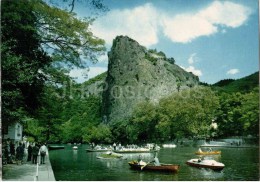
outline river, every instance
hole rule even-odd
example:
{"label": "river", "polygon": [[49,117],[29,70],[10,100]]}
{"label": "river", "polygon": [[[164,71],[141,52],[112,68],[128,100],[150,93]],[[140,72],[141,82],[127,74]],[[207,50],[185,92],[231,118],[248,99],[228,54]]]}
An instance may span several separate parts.
{"label": "river", "polygon": [[[95,158],[101,153],[93,152],[86,152],[85,149],[90,147],[87,145],[79,145],[77,150],[73,150],[71,145],[63,145],[66,147],[61,150],[55,150],[49,151],[50,159],[56,180],[69,181],[170,181],[174,180],[195,181],[211,181],[209,180],[218,181],[250,181],[259,180],[259,148],[213,148],[217,150],[221,150],[222,154],[214,157],[216,160],[225,164],[225,168],[220,172],[215,171],[208,169],[202,169],[188,166],[184,163],[189,159],[198,157],[193,153],[199,148],[194,146],[177,147],[172,149],[170,148],[161,148],[158,154],[158,157],[162,163],[180,164],[180,168],[179,172],[175,174],[158,172],[140,171],[131,170],[127,162],[132,160],[137,159],[139,154],[124,154],[123,159],[99,159]],[[143,160],[145,161],[149,161],[153,159],[153,154],[142,154]]]}

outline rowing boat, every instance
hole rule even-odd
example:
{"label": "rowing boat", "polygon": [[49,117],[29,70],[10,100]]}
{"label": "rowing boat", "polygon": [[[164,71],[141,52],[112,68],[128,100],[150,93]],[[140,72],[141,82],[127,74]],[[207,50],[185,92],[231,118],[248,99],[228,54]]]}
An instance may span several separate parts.
{"label": "rowing boat", "polygon": [[194,167],[205,168],[209,168],[215,170],[222,170],[225,166],[224,164],[211,159],[199,160],[201,159],[191,159],[187,161],[186,164],[187,164]]}
{"label": "rowing boat", "polygon": [[131,166],[132,169],[139,170],[148,170],[153,171],[170,172],[177,172],[179,169],[180,165],[174,164],[164,164],[160,163],[162,164],[158,166],[156,166],[152,164],[142,165],[138,164],[138,162],[136,161],[132,161],[127,163]]}
{"label": "rowing boat", "polygon": [[200,152],[198,151],[194,153],[197,155],[217,155],[221,154],[221,151],[204,151]]}

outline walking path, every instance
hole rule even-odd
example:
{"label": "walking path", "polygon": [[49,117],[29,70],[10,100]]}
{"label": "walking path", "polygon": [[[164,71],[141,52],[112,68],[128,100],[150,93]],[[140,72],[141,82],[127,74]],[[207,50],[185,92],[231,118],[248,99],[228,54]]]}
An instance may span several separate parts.
{"label": "walking path", "polygon": [[37,174],[37,166],[36,164],[32,164],[32,162],[27,162],[21,165],[13,164],[2,165],[2,180],[5,181],[55,181],[54,173],[53,172],[50,161],[48,156],[46,156],[45,159],[45,164],[39,165],[38,168],[38,177]]}

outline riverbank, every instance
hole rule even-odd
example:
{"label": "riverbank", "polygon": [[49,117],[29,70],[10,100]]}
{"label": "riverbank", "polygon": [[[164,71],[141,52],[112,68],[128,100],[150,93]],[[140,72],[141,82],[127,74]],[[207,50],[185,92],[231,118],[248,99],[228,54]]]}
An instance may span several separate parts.
{"label": "riverbank", "polygon": [[43,164],[38,166],[38,174],[37,171],[37,166],[36,164],[32,164],[32,162],[25,162],[25,163],[21,165],[13,164],[7,164],[2,166],[2,180],[7,181],[51,181],[55,181],[55,178],[50,161],[48,156],[46,156],[45,160],[45,164]]}

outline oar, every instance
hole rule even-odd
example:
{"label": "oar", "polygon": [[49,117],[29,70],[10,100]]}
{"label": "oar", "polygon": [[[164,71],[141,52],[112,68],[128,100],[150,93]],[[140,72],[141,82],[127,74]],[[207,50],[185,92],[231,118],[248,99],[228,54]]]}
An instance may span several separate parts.
{"label": "oar", "polygon": [[150,162],[149,161],[146,165],[142,166],[141,165],[141,170],[143,170],[143,168],[147,166]]}

